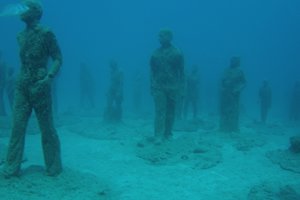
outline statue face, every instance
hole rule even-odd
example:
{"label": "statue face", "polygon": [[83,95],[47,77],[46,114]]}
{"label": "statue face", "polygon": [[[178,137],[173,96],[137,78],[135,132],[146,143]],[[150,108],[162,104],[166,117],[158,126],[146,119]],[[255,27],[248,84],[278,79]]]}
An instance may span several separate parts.
{"label": "statue face", "polygon": [[232,68],[236,68],[240,66],[240,57],[232,57],[230,63],[230,67]]}
{"label": "statue face", "polygon": [[162,46],[165,46],[170,44],[172,40],[172,32],[169,30],[161,30],[159,33],[159,41]]}
{"label": "statue face", "polygon": [[110,60],[110,65],[111,71],[116,71],[118,69],[118,65],[116,61],[112,60],[111,62]]}

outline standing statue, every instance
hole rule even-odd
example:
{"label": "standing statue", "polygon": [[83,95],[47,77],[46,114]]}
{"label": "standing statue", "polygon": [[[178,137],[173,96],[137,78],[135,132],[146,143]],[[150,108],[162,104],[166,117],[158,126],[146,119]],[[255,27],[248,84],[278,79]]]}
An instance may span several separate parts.
{"label": "standing statue", "polygon": [[243,72],[240,68],[240,57],[232,57],[231,59],[230,66],[226,69],[224,73],[221,81],[220,102],[220,131],[227,132],[239,132],[239,119],[240,95],[245,86],[246,82],[245,77]]}
{"label": "standing statue", "polygon": [[198,110],[200,87],[200,78],[198,72],[198,68],[197,66],[193,66],[191,73],[187,76],[186,80],[185,95],[184,114],[186,119],[187,119],[189,110],[190,107],[192,112],[193,116],[193,119],[196,120],[198,116]]}
{"label": "standing statue", "polygon": [[155,50],[150,60],[151,72],[150,81],[151,79],[151,93],[154,99],[155,109],[155,134],[156,138],[162,139],[166,139],[171,138],[172,134],[172,129],[174,121],[175,116],[176,102],[179,96],[183,94],[184,82],[184,59],[182,54],[180,50],[173,46],[171,42],[173,37],[172,32],[169,30],[164,29],[159,32],[159,41],[161,45],[159,48]]}
{"label": "standing statue", "polygon": [[80,75],[79,73],[80,79],[80,106],[81,108],[85,108],[94,109],[95,107],[94,98],[95,100],[95,85],[93,77],[87,65],[83,63],[81,63],[80,66]]}
{"label": "standing statue", "polygon": [[104,115],[104,120],[107,122],[120,122],[122,119],[122,111],[123,91],[123,74],[121,70],[120,70],[116,61],[111,61],[110,64],[111,75],[110,78],[110,85],[107,94],[107,104]]}
{"label": "standing statue", "polygon": [[266,80],[264,80],[262,85],[259,91],[260,106],[261,120],[262,123],[265,124],[267,119],[268,113],[271,106],[272,98],[272,93],[271,88],[268,81]]}
{"label": "standing statue", "polygon": [[[30,0],[24,0],[25,5],[29,8],[25,12],[21,14],[21,20],[26,23],[26,27],[17,37],[20,50],[21,67],[19,76],[17,81],[13,114],[13,120],[12,131],[8,148],[7,156],[3,172],[4,176],[8,178],[12,176],[19,176],[21,171],[21,164],[23,159],[23,155],[25,143],[25,135],[27,124],[33,110],[34,111],[38,121],[41,132],[42,142],[45,164],[46,175],[51,176],[55,176],[61,173],[62,167],[60,152],[60,144],[58,136],[54,127],[52,114],[51,85],[52,80],[58,72],[62,64],[62,55],[55,36],[53,32],[47,28],[43,27],[39,22],[42,16],[43,12],[41,5],[38,1]],[[53,60],[51,68],[47,71],[47,66],[49,58]]]}

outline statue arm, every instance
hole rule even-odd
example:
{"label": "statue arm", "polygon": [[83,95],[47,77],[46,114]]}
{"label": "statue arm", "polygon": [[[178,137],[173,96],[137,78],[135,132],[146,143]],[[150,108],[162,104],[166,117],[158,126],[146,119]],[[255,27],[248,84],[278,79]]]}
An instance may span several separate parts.
{"label": "statue arm", "polygon": [[48,46],[49,54],[53,61],[53,63],[49,70],[48,75],[51,78],[53,78],[58,72],[59,71],[62,64],[62,54],[59,46],[55,36],[50,30],[48,33],[47,31]]}

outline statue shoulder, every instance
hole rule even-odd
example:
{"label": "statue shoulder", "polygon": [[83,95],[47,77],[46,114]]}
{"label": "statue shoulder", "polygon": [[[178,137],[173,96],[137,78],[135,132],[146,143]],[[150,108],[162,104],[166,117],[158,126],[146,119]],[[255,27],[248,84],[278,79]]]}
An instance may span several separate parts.
{"label": "statue shoulder", "polygon": [[51,29],[49,27],[45,26],[39,24],[39,25],[36,26],[35,29],[36,34],[41,35],[39,36],[44,37],[48,39],[52,39],[56,37],[55,36]]}
{"label": "statue shoulder", "polygon": [[51,29],[49,27],[42,25],[38,24],[40,25],[38,25],[35,27],[35,31],[38,32],[46,33],[51,32]]}
{"label": "statue shoulder", "polygon": [[39,28],[41,33],[47,37],[55,37],[54,33],[53,32],[50,27],[45,26],[41,26],[40,24]]}
{"label": "statue shoulder", "polygon": [[180,49],[177,47],[172,46],[171,51],[174,56],[183,57],[183,53],[182,53],[181,49]]}

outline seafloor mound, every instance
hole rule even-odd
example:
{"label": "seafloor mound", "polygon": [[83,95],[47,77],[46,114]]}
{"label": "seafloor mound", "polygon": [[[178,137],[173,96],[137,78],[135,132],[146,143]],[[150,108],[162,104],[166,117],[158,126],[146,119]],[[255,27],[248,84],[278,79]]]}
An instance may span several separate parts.
{"label": "seafloor mound", "polygon": [[164,141],[159,141],[154,138],[148,138],[137,143],[136,151],[137,157],[144,159],[149,163],[153,165],[173,165],[179,163],[185,163],[196,169],[206,169],[211,168],[219,164],[222,160],[222,155],[217,145],[190,136],[188,137],[180,137],[175,139]]}
{"label": "seafloor mound", "polygon": [[268,152],[266,155],[273,163],[277,164],[283,169],[291,171],[298,173],[300,173],[300,136],[295,136],[290,138],[290,147],[286,150],[277,150]]}
{"label": "seafloor mound", "polygon": [[279,186],[272,183],[262,182],[264,183],[262,183],[251,188],[248,194],[248,200],[300,200],[300,195],[299,193],[300,189],[299,185],[289,185]]}
{"label": "seafloor mound", "polygon": [[27,197],[32,200],[51,199],[71,200],[78,199],[92,199],[107,200],[118,199],[109,187],[102,180],[101,182],[93,175],[85,173],[81,173],[77,171],[73,171],[69,169],[65,169],[63,173],[57,177],[50,177],[43,175],[43,168],[39,166],[32,166],[25,170],[24,169],[24,174],[19,178],[14,178],[6,179],[0,178],[0,187],[6,190],[0,190],[0,195],[1,199],[17,200],[26,198]]}

